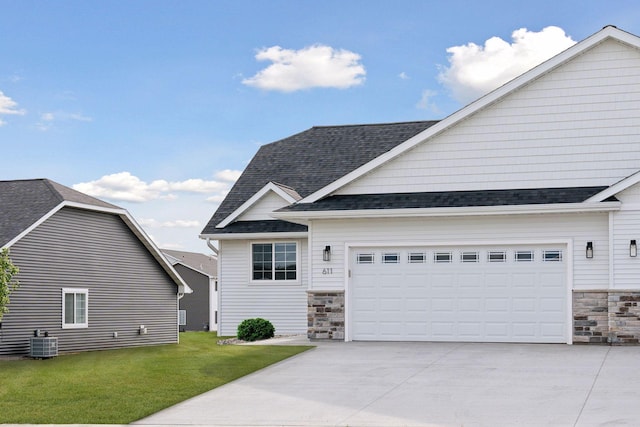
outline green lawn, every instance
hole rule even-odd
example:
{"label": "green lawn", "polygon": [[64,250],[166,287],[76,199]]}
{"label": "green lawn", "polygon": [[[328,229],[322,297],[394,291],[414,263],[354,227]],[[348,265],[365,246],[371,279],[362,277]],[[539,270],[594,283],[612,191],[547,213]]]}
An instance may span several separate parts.
{"label": "green lawn", "polygon": [[0,361],[0,423],[31,423],[80,424],[84,423],[125,424],[139,419],[172,405],[311,348],[307,346],[258,346],[216,345],[218,339],[213,333],[191,332],[180,334],[180,344],[64,355],[46,360],[24,360]]}

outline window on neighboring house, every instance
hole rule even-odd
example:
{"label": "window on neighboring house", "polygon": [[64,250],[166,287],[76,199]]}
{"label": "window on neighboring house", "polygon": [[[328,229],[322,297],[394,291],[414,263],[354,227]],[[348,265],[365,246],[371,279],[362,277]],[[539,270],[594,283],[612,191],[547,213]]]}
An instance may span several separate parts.
{"label": "window on neighboring house", "polygon": [[285,243],[256,243],[252,244],[252,280],[259,281],[293,281],[297,280],[297,244],[293,242]]}
{"label": "window on neighboring house", "polygon": [[88,328],[88,289],[64,288],[62,290],[62,328]]}

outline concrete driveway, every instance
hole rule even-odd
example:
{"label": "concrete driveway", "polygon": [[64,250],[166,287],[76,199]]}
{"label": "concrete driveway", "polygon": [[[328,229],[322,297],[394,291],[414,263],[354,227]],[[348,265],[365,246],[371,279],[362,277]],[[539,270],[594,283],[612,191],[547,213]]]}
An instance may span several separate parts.
{"label": "concrete driveway", "polygon": [[477,426],[549,425],[570,426],[640,425],[640,347],[628,347],[455,343],[427,343],[331,342],[319,344],[316,348],[155,414],[136,423],[150,425],[287,426]]}

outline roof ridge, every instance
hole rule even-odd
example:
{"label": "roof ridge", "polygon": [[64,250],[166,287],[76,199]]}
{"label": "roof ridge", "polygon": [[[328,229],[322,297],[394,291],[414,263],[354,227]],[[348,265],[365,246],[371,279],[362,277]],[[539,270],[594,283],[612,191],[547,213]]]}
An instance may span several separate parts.
{"label": "roof ridge", "polygon": [[47,187],[54,195],[58,200],[59,203],[65,201],[66,199],[55,187],[49,179],[45,178],[41,179]]}
{"label": "roof ridge", "polygon": [[310,129],[329,128],[333,128],[356,127],[368,127],[379,126],[400,125],[421,123],[438,122],[442,120],[438,119],[435,119],[433,120],[419,120],[409,121],[393,122],[371,123],[353,124],[331,125],[315,125]]}

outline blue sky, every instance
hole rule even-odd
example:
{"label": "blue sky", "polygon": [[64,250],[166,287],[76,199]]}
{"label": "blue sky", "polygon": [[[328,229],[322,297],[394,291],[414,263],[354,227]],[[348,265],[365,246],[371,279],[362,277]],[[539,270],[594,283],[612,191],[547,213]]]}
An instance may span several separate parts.
{"label": "blue sky", "polygon": [[197,236],[228,189],[260,145],[289,136],[312,126],[441,119],[508,79],[609,24],[640,35],[640,5],[633,1],[385,1],[60,1],[0,0],[0,179],[47,178],[81,190],[128,209],[160,247],[207,252],[206,245]]}

